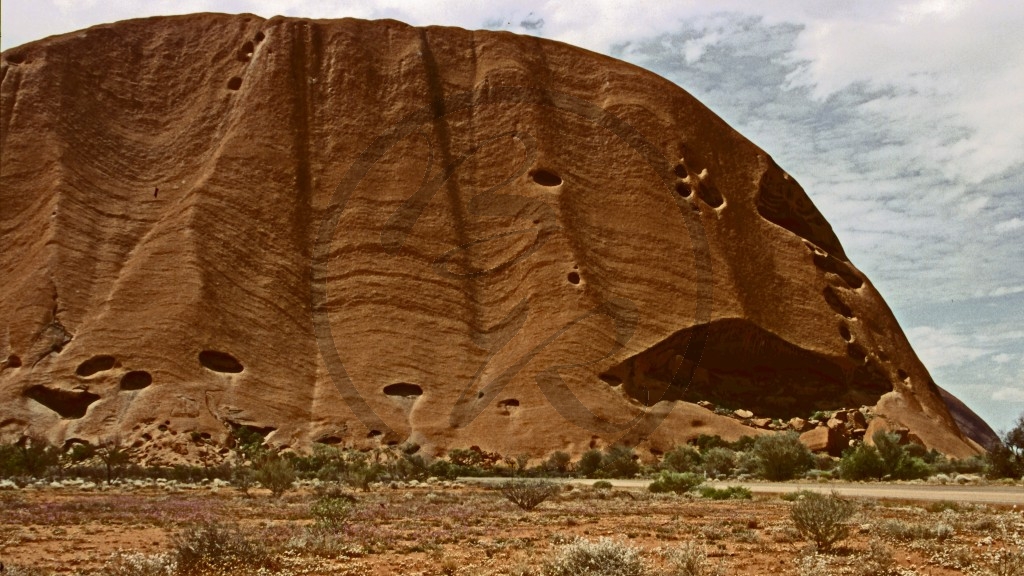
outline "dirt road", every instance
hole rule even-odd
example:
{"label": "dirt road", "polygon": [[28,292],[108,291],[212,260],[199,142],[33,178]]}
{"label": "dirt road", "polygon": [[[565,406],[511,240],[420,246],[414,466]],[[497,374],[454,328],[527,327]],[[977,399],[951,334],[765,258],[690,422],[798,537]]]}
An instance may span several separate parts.
{"label": "dirt road", "polygon": [[[710,482],[709,484],[719,488],[736,485],[745,486],[755,493],[774,494],[806,490],[824,493],[828,493],[834,490],[842,496],[887,499],[920,500],[1024,505],[1024,488],[1007,486],[963,485],[928,485],[877,483],[847,483],[843,482],[821,483],[798,482],[780,483],[752,482]],[[650,484],[650,480],[627,480],[615,479],[610,481],[615,488],[643,490]],[[461,481],[488,484],[500,483],[507,478],[460,478]],[[591,485],[596,480],[580,479],[551,479],[557,482],[567,482],[579,485]]]}

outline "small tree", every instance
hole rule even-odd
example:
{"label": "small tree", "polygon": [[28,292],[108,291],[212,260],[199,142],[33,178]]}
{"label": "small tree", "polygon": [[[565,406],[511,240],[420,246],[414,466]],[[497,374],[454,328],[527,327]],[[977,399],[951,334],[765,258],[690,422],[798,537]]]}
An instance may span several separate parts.
{"label": "small tree", "polygon": [[17,444],[17,461],[22,471],[32,477],[40,478],[52,467],[58,465],[60,453],[57,449],[40,436],[30,436],[22,438]]}
{"label": "small tree", "polygon": [[684,446],[677,446],[665,454],[661,462],[661,469],[679,473],[700,471],[702,461],[701,454],[691,447],[683,445]]}
{"label": "small tree", "polygon": [[1002,436],[1002,442],[990,446],[986,458],[988,476],[994,478],[1008,477],[1018,478],[1024,475],[1024,413],[1017,420],[1014,427]]}
{"label": "small tree", "polygon": [[530,511],[544,501],[557,494],[561,489],[559,485],[550,481],[515,478],[502,483],[499,488],[503,496],[524,510]]}
{"label": "small tree", "polygon": [[597,477],[598,473],[601,469],[603,457],[600,451],[595,449],[590,449],[582,454],[580,459],[576,466],[576,470],[579,475],[588,478],[592,478]]}
{"label": "small tree", "polygon": [[106,481],[108,485],[121,474],[122,468],[130,462],[131,456],[130,449],[123,445],[120,436],[114,436],[101,441],[95,451],[95,455],[101,462],[104,466],[106,474]]}
{"label": "small tree", "polygon": [[797,529],[804,537],[812,540],[822,552],[827,552],[837,542],[847,537],[849,533],[847,522],[856,510],[854,504],[842,498],[834,492],[828,496],[812,492],[805,492],[800,500],[795,503],[791,510],[791,517]]}
{"label": "small tree", "polygon": [[640,470],[640,465],[632,448],[625,446],[618,445],[614,446],[609,446],[606,450],[602,462],[603,473],[608,477],[615,478],[633,478]]}

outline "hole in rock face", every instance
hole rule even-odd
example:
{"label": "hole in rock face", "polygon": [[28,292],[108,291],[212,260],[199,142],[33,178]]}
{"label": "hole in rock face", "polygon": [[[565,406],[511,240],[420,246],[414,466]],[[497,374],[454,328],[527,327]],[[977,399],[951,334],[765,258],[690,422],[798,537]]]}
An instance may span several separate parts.
{"label": "hole in rock face", "polygon": [[257,43],[261,42],[265,39],[265,35],[262,31],[258,31],[255,36],[254,39]]}
{"label": "hole in rock face", "polygon": [[423,394],[423,389],[418,385],[405,382],[388,385],[383,390],[384,394],[395,397],[414,398]]}
{"label": "hole in rock face", "polygon": [[231,90],[239,90],[242,84],[242,79],[236,76],[230,79],[227,84],[227,88]]}
{"label": "hole in rock face", "polygon": [[690,187],[686,184],[682,182],[677,182],[675,185],[675,190],[678,195],[685,198],[689,197],[691,193]]}
{"label": "hole in rock face", "polygon": [[612,386],[617,386],[621,384],[623,380],[619,377],[611,374],[603,373],[598,376],[599,379]]}
{"label": "hole in rock face", "polygon": [[7,357],[6,366],[9,368],[17,368],[22,366],[22,360],[16,355],[12,354]]}
{"label": "hole in rock face", "polygon": [[199,353],[199,360],[200,364],[212,371],[224,373],[240,373],[244,369],[241,363],[235,358],[229,354],[224,352],[209,350],[205,350]]}
{"label": "hole in rock face", "polygon": [[835,312],[847,318],[852,319],[854,316],[852,310],[847,304],[843,302],[835,291],[831,286],[827,286],[823,291],[823,295],[826,302]]}
{"label": "hole in rock face", "polygon": [[129,391],[144,389],[152,383],[152,375],[146,371],[137,370],[135,371],[131,371],[123,375],[120,384],[120,389]]}
{"label": "hole in rock face", "polygon": [[711,185],[706,182],[701,182],[697,189],[697,193],[701,200],[712,208],[718,208],[724,204],[724,198],[715,186]]}
{"label": "hole in rock face", "polygon": [[498,407],[516,407],[520,406],[520,400],[512,398],[514,399],[508,399],[498,402]]}
{"label": "hole in rock face", "polygon": [[841,336],[844,340],[848,342],[852,342],[852,335],[849,328],[846,324],[841,324],[839,328],[839,332]]}
{"label": "hole in rock face", "polygon": [[483,398],[485,394],[484,393],[482,390],[478,392],[477,397],[478,398]]}
{"label": "hole in rock face", "polygon": [[367,436],[369,438],[373,438],[378,437],[382,435],[382,432],[378,430],[370,430]]}
{"label": "hole in rock face", "polygon": [[537,169],[530,173],[531,178],[539,185],[547,187],[554,187],[562,184],[562,179],[556,174],[548,170],[542,169]]}
{"label": "hole in rock face", "polygon": [[570,283],[576,285],[580,283],[581,279],[580,275],[574,271],[569,273],[567,278]]}
{"label": "hole in rock face", "polygon": [[19,64],[24,63],[25,59],[25,55],[22,53],[16,53],[10,54],[6,57],[6,62],[13,64]]}
{"label": "hole in rock face", "polygon": [[701,427],[705,425],[704,421],[697,419],[695,419],[691,421],[691,426],[696,428],[697,427]]}
{"label": "hole in rock face", "polygon": [[674,174],[680,178],[684,178],[688,177],[688,173],[686,167],[681,163],[677,163],[674,168]]}
{"label": "hole in rock face", "polygon": [[82,418],[90,405],[101,397],[88,391],[55,389],[40,385],[35,385],[25,391],[23,395],[35,401],[58,413],[63,419],[75,419]]}
{"label": "hole in rock face", "polygon": [[902,369],[897,369],[897,374],[898,378],[902,380],[906,380],[908,377],[908,375],[906,371]]}
{"label": "hole in rock face", "polygon": [[342,439],[336,436],[328,436],[319,438],[314,442],[328,445],[337,445],[342,443]]}
{"label": "hole in rock face", "polygon": [[855,343],[849,343],[847,347],[847,355],[851,358],[859,362],[864,362],[867,358],[867,353],[862,347]]}
{"label": "hole in rock face", "polygon": [[246,42],[239,50],[237,54],[237,60],[244,62],[248,62],[251,58],[254,50],[254,46],[252,42]]}
{"label": "hole in rock face", "polygon": [[76,370],[77,375],[83,377],[87,377],[103,371],[107,371],[114,367],[116,361],[114,357],[109,355],[97,355],[81,363]]}

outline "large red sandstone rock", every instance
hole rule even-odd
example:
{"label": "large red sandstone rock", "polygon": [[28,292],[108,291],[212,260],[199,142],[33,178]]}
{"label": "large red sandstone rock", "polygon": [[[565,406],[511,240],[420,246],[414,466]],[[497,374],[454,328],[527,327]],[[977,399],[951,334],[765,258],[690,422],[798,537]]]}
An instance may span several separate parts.
{"label": "large red sandstone rock", "polygon": [[978,450],[964,438],[882,298],[848,259],[830,227],[795,181],[762,152],[683,90],[648,71],[564,44],[504,33],[353,20],[321,21],[204,14],[121,22],[43,40],[3,52],[0,197],[0,431],[7,439],[30,432],[60,441],[118,436],[155,452],[198,455],[185,439],[192,430],[223,442],[228,426],[252,425],[277,446],[302,447],[321,440],[361,446],[412,441],[431,453],[473,445],[504,454],[573,451],[620,441],[659,451],[704,432],[731,438],[757,431],[694,404],[701,400],[771,418],[807,417],[812,411],[871,405],[892,424],[910,428],[926,445],[958,457]]}

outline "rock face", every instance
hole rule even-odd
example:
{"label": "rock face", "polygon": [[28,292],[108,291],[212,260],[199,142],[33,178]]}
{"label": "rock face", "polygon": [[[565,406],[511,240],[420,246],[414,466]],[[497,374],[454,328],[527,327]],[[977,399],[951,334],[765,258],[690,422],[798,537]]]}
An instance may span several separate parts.
{"label": "rock face", "polygon": [[974,453],[878,292],[848,260],[837,237],[796,182],[761,151],[684,91],[652,73],[569,45],[499,32],[412,27],[393,21],[327,21],[204,14],[120,22],[23,45],[2,54],[2,168],[0,179],[0,432],[6,440],[29,432],[60,442],[118,437],[147,453],[202,457],[190,437],[225,442],[230,427],[251,426],[276,446],[305,447],[316,441],[360,447],[414,441],[431,454],[473,445],[502,454],[572,452],[621,441],[660,451],[700,434],[765,434],[730,416],[735,409],[782,421],[843,407],[870,406],[892,426],[910,429],[925,445],[958,457]]}

